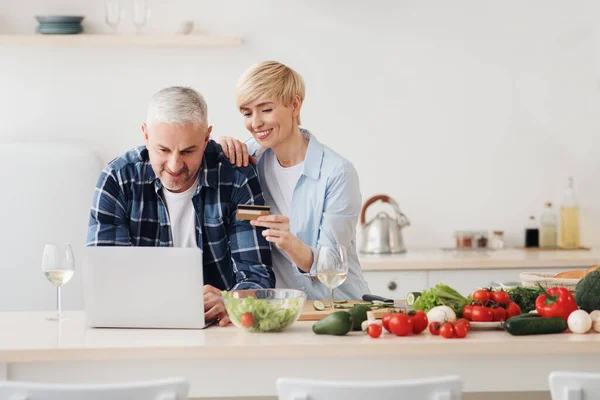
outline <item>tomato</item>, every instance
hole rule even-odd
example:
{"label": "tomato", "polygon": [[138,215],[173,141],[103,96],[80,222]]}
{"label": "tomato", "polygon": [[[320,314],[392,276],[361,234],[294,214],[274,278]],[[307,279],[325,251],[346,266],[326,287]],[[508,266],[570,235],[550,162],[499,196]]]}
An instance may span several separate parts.
{"label": "tomato", "polygon": [[505,309],[501,307],[497,307],[492,309],[493,315],[493,321],[505,321],[507,318],[507,313]]}
{"label": "tomato", "polygon": [[454,335],[458,338],[463,338],[467,336],[468,329],[466,325],[462,323],[457,323],[454,327]]}
{"label": "tomato", "polygon": [[391,319],[395,314],[393,313],[386,313],[382,318],[382,324],[386,331],[391,332],[389,326],[389,322]]}
{"label": "tomato", "polygon": [[508,305],[506,317],[507,319],[517,315],[519,315],[521,314],[521,310],[517,303],[512,302]]}
{"label": "tomato", "polygon": [[493,292],[492,296],[492,300],[500,304],[509,304],[511,301],[510,295],[505,291],[502,290],[500,291]]}
{"label": "tomato", "polygon": [[408,316],[404,314],[399,314],[399,313],[390,318],[389,325],[390,331],[398,336],[406,336],[412,333],[413,329],[413,323],[412,319]]}
{"label": "tomato", "polygon": [[439,335],[440,333],[441,323],[437,322],[431,322],[429,325],[429,330],[432,335]]}
{"label": "tomato", "polygon": [[369,325],[367,331],[368,335],[372,338],[377,338],[381,335],[382,331],[382,327],[377,324],[373,323]]}
{"label": "tomato", "polygon": [[413,313],[409,313],[410,318],[413,320],[413,328],[412,332],[415,334],[418,334],[424,331],[428,326],[428,319],[426,313],[422,311],[417,311]]}
{"label": "tomato", "polygon": [[471,305],[465,305],[463,308],[462,313],[463,317],[468,320],[472,320],[472,314],[473,306]]}
{"label": "tomato", "polygon": [[473,294],[473,300],[476,301],[482,302],[484,303],[490,300],[490,295],[491,297],[492,293],[486,290],[480,289],[481,290],[476,290]]}
{"label": "tomato", "polygon": [[445,322],[440,329],[440,335],[448,339],[453,337],[455,332],[454,326],[449,322]]}
{"label": "tomato", "polygon": [[254,318],[252,313],[250,312],[246,312],[241,315],[240,320],[241,325],[248,328],[252,326],[254,323]]}
{"label": "tomato", "polygon": [[467,329],[467,331],[469,331],[471,327],[471,325],[470,321],[464,318],[460,318],[462,319],[458,319],[455,323],[455,326],[460,324],[465,325],[465,326]]}
{"label": "tomato", "polygon": [[493,313],[490,308],[481,306],[476,306],[473,308],[472,319],[475,322],[489,322],[493,321]]}

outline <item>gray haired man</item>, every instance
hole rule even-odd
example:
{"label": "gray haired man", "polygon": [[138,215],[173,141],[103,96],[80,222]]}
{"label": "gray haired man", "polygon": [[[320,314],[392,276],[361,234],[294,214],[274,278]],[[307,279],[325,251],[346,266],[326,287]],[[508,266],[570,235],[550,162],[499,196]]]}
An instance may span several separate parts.
{"label": "gray haired man", "polygon": [[211,127],[207,121],[207,106],[203,97],[193,89],[182,87],[169,87],[154,94],[150,101],[146,122],[141,125],[146,144],[131,150],[110,162],[103,170],[97,183],[91,208],[86,246],[151,246],[196,247],[203,249],[205,312],[206,321],[218,317],[222,326],[229,322],[220,295],[220,290],[268,288],[275,287],[275,278],[271,265],[270,246],[259,231],[247,221],[236,220],[235,215],[238,204],[265,205],[255,167],[235,167],[224,155],[220,146],[210,139]]}

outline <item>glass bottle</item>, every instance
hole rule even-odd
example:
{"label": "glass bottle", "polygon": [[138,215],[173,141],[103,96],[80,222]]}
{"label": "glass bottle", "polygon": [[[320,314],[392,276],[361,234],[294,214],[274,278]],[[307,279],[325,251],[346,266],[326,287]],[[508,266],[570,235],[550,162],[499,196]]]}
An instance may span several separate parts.
{"label": "glass bottle", "polygon": [[574,181],[573,177],[569,177],[568,186],[565,192],[561,206],[561,247],[569,249],[574,249],[580,247],[579,206],[576,197],[574,186]]}
{"label": "glass bottle", "polygon": [[545,211],[542,213],[540,221],[540,247],[545,248],[556,248],[558,244],[558,219],[557,215],[553,211],[551,202],[546,202],[545,207]]}
{"label": "glass bottle", "polygon": [[534,215],[529,217],[529,222],[526,228],[525,233],[525,248],[535,248],[539,247],[539,230],[536,223]]}

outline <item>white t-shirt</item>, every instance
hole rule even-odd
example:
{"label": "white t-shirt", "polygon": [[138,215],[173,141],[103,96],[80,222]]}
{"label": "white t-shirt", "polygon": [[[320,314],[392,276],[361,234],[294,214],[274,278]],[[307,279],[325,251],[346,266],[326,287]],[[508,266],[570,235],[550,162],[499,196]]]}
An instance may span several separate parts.
{"label": "white t-shirt", "polygon": [[[273,151],[265,153],[264,163],[265,171],[263,182],[267,187],[272,199],[273,204],[268,204],[271,208],[270,213],[275,214],[284,215],[291,219],[290,213],[292,202],[293,192],[302,172],[304,161],[289,168],[285,168],[280,165]],[[276,277],[276,288],[296,288],[296,272],[291,260],[287,254],[273,245],[272,248],[272,261],[273,267]]]}
{"label": "white t-shirt", "polygon": [[174,193],[164,188],[163,192],[169,216],[173,238],[173,247],[197,247],[196,234],[196,213],[192,202],[192,198],[196,191],[198,185],[197,180],[193,186],[184,192],[178,193]]}

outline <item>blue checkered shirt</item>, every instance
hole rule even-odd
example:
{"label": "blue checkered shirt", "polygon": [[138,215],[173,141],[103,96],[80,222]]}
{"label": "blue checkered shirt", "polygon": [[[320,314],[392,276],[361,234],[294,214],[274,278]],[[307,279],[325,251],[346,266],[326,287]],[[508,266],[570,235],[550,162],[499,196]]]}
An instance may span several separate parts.
{"label": "blue checkered shirt", "polygon": [[[255,228],[246,221],[237,220],[235,214],[238,204],[265,205],[256,170],[252,166],[239,168],[232,165],[222,152],[220,146],[211,140],[207,145],[198,177],[198,188],[192,199],[196,214],[196,234],[197,244],[203,251],[203,265],[204,283],[223,290],[269,288],[275,287],[275,278],[271,265],[271,254],[269,244],[259,231],[263,228]],[[101,173],[94,193],[86,242],[86,246],[173,246],[171,227],[162,191],[162,185],[152,169],[146,147],[141,146],[126,153],[110,162]]]}

